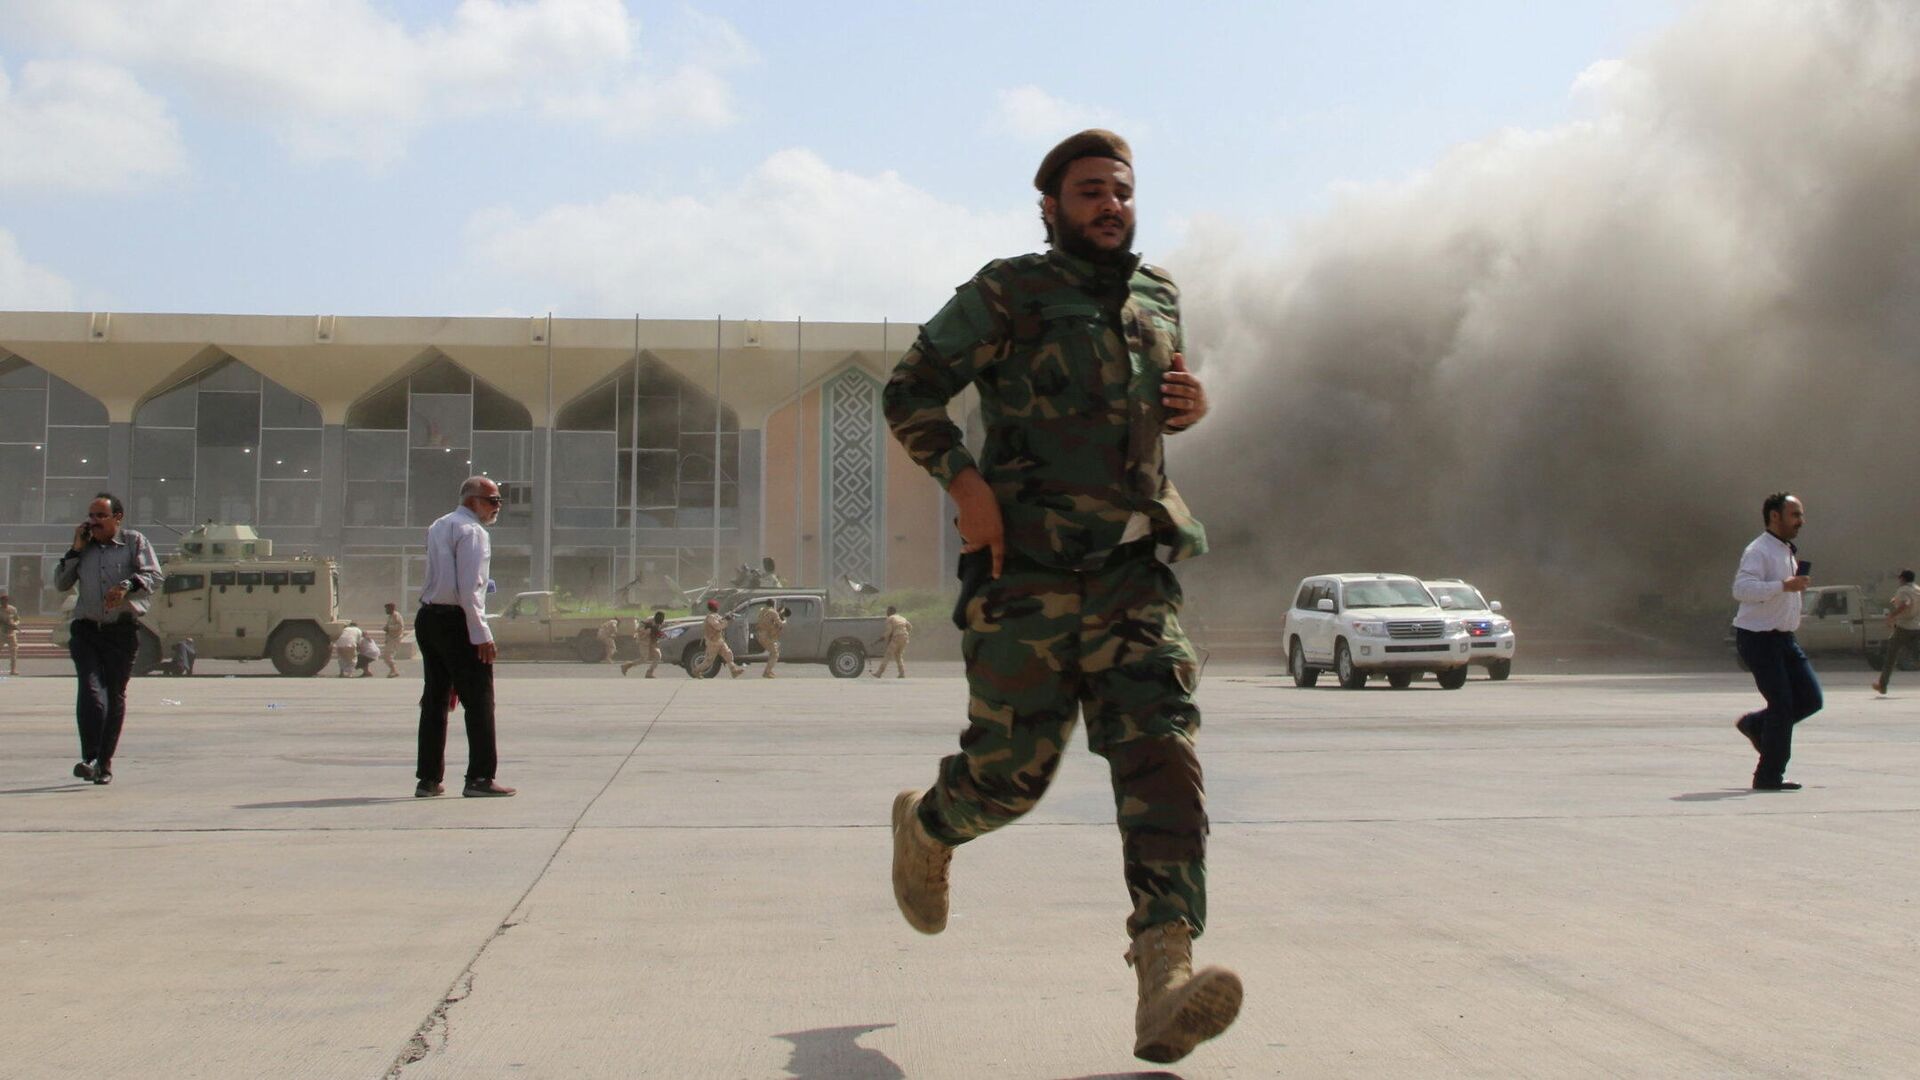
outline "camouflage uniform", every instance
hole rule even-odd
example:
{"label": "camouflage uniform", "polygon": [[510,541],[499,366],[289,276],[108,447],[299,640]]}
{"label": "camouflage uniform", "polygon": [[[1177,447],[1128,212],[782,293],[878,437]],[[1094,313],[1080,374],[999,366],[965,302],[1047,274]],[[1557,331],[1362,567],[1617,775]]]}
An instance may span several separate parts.
{"label": "camouflage uniform", "polygon": [[756,625],[756,633],[767,655],[763,676],[769,678],[775,677],[775,667],[779,659],[779,638],[787,622],[776,607],[770,605],[763,608]]}
{"label": "camouflage uniform", "polygon": [[705,617],[703,626],[704,644],[707,660],[705,665],[696,677],[705,677],[714,670],[715,665],[724,661],[733,677],[737,678],[745,669],[736,662],[724,635],[725,628],[729,619],[715,612],[709,612]]}
{"label": "camouflage uniform", "polygon": [[395,662],[405,634],[405,621],[396,609],[388,614],[384,627],[384,640],[385,646],[383,657],[389,669],[389,677],[397,677],[398,673]]}
{"label": "camouflage uniform", "polygon": [[911,623],[898,613],[887,616],[886,624],[885,650],[882,660],[873,673],[876,678],[881,677],[890,661],[895,665],[899,677],[904,679],[904,653],[910,637]]}
{"label": "camouflage uniform", "polygon": [[614,619],[607,619],[602,622],[597,630],[597,637],[601,653],[600,662],[609,664],[614,659],[616,650],[616,637],[618,629],[618,622]]}
{"label": "camouflage uniform", "polygon": [[0,604],[0,647],[4,647],[8,655],[9,667],[9,675],[17,675],[17,656],[19,641],[19,614],[16,608],[10,604]]}
{"label": "camouflage uniform", "polygon": [[[644,677],[651,678],[655,677],[655,671],[662,658],[660,643],[664,635],[664,626],[649,619],[640,624],[637,631],[644,653],[644,662],[648,665]],[[643,662],[640,657],[621,665],[621,675],[625,674],[632,668]]]}
{"label": "camouflage uniform", "polygon": [[944,406],[970,383],[979,388],[986,440],[978,468],[997,496],[1005,525],[1006,571],[966,601],[963,649],[970,689],[969,726],[919,807],[920,822],[934,839],[950,845],[968,841],[1016,819],[1036,805],[1057,769],[1078,711],[1086,716],[1090,745],[1110,766],[1132,909],[1128,934],[1173,921],[1204,929],[1206,816],[1201,771],[1193,743],[1201,721],[1193,700],[1197,660],[1178,620],[1180,586],[1155,549],[1165,545],[1174,561],[1205,552],[1206,535],[1164,473],[1161,382],[1181,344],[1177,288],[1163,271],[1137,263],[1105,268],[1057,250],[989,263],[931,320],[895,369],[884,393],[886,417],[899,442],[944,486],[974,461]]}

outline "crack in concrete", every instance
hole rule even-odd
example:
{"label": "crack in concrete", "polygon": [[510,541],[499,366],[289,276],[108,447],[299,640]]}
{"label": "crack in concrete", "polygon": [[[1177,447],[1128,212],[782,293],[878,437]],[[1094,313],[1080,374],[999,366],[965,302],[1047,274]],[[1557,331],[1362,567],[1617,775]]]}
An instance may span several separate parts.
{"label": "crack in concrete", "polygon": [[414,1032],[385,1075],[385,1080],[400,1080],[407,1069],[434,1054],[445,1051],[451,1039],[451,1007],[471,996],[478,966],[488,948],[509,930],[530,921],[530,912],[524,910],[528,899],[543,880],[586,816],[632,760],[680,692],[677,687],[598,792],[584,806],[556,845],[534,878],[480,945],[442,999]]}

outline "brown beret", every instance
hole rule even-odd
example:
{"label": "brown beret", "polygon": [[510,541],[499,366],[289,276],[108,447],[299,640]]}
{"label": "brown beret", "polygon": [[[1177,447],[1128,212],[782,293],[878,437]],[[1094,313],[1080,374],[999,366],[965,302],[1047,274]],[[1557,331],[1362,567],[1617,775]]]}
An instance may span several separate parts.
{"label": "brown beret", "polygon": [[1103,129],[1089,129],[1071,136],[1061,142],[1048,153],[1040,165],[1034,180],[1035,187],[1044,193],[1061,171],[1074,160],[1089,157],[1110,158],[1131,166],[1131,151],[1127,142],[1116,133]]}

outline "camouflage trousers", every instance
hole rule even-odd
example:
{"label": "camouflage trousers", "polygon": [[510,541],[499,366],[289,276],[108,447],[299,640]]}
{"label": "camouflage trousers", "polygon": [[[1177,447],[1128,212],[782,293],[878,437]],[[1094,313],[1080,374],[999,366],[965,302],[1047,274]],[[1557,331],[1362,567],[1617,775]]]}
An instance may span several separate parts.
{"label": "camouflage trousers", "polygon": [[1192,697],[1196,679],[1196,656],[1177,619],[1182,593],[1173,573],[1144,545],[1132,545],[1097,572],[1062,571],[1008,558],[1002,575],[967,603],[963,651],[970,691],[969,725],[960,738],[960,752],[942,759],[937,782],[921,803],[921,818],[931,835],[948,844],[964,843],[1014,821],[1036,805],[1053,779],[1079,713],[1085,717],[1090,748],[1108,761],[1122,842],[1125,880],[1134,907],[1126,925],[1130,937],[1163,922],[1184,921],[1199,935],[1205,924],[1205,845],[1208,828],[1201,769],[1194,745],[1201,719]]}

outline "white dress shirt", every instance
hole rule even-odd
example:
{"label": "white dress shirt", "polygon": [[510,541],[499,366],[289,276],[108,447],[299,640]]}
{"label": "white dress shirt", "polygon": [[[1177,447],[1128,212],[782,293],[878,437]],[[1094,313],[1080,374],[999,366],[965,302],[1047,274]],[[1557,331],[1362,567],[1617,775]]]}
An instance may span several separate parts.
{"label": "white dress shirt", "polygon": [[485,617],[485,591],[489,573],[491,548],[487,530],[474,513],[463,505],[434,522],[428,532],[426,574],[421,597],[422,604],[458,605],[464,610],[471,644],[489,644],[494,640]]}
{"label": "white dress shirt", "polygon": [[1741,603],[1733,624],[1737,628],[1752,631],[1795,631],[1801,623],[1803,594],[1784,590],[1784,581],[1795,575],[1797,567],[1796,551],[1789,544],[1769,532],[1764,532],[1747,546],[1742,556],[1732,589],[1733,598]]}

